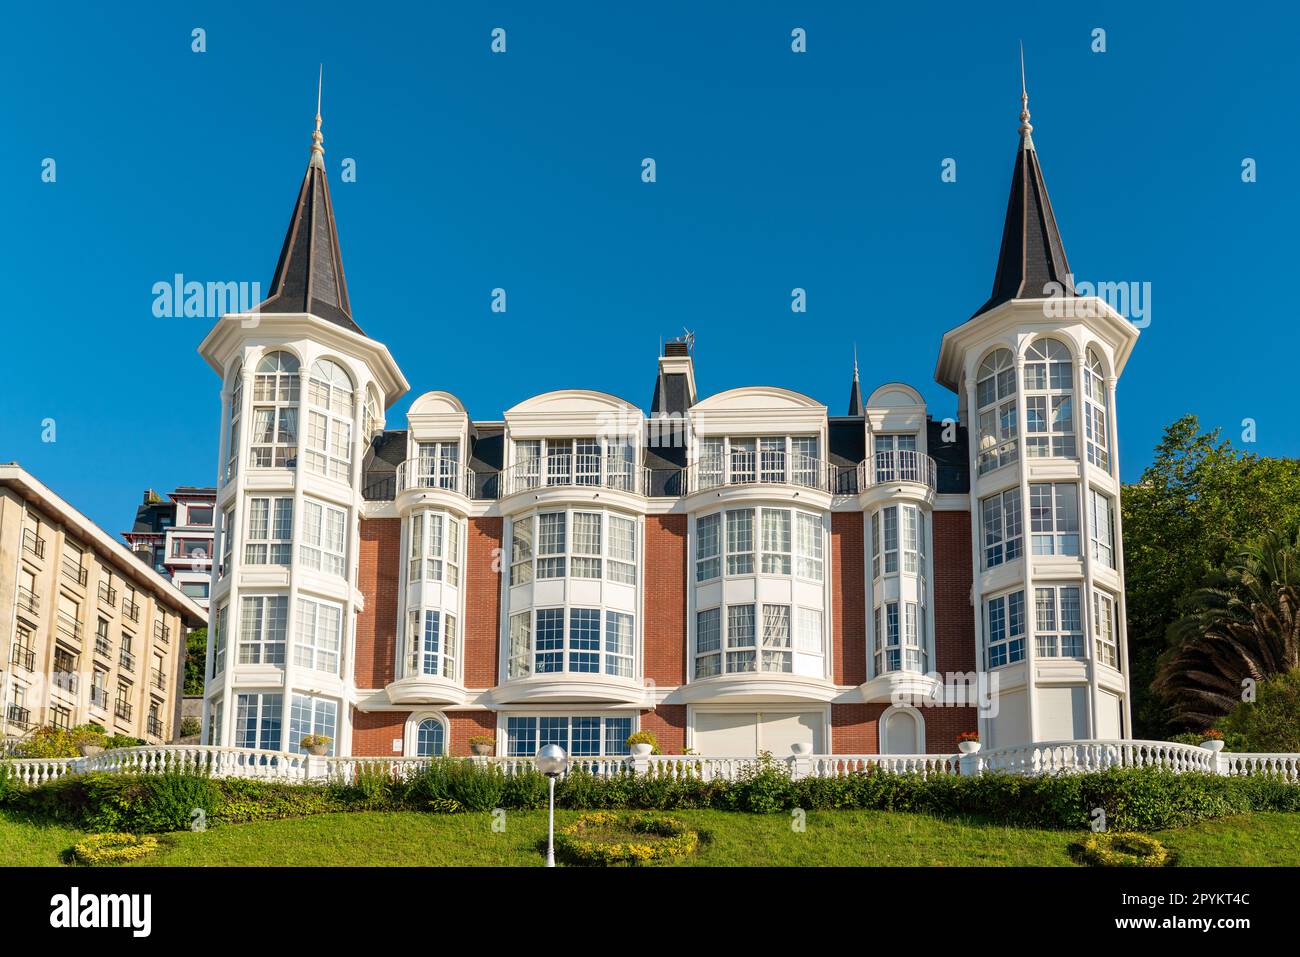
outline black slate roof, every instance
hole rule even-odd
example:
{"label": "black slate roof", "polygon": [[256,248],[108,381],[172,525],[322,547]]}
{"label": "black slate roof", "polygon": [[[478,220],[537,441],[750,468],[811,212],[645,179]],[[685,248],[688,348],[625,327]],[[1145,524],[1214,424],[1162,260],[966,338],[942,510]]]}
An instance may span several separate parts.
{"label": "black slate roof", "polygon": [[955,424],[955,442],[944,442],[945,422],[927,419],[927,451],[936,463],[938,493],[949,493],[968,494],[970,489],[967,428]]}
{"label": "black slate roof", "polygon": [[352,317],[334,215],[331,204],[326,171],[314,153],[302,182],[270,287],[271,294],[259,307],[259,311],[271,313],[310,313],[358,334],[364,334]]}
{"label": "black slate roof", "polygon": [[991,296],[971,317],[978,316],[1009,300],[1044,298],[1044,287],[1050,282],[1060,283],[1065,295],[1074,295],[1064,247],[1051,206],[1037,154],[1030,136],[1024,130],[1016,157],[1001,247]]}

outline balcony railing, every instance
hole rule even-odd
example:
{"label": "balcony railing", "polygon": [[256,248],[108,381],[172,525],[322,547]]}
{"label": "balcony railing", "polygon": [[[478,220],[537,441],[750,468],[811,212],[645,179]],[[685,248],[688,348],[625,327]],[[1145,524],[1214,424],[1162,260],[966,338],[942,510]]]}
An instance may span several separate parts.
{"label": "balcony railing", "polygon": [[77,672],[77,662],[75,658],[65,660],[56,660],[51,680],[55,687],[72,694],[76,694],[79,688],[79,676]]}
{"label": "balcony railing", "polygon": [[157,669],[151,670],[151,685],[155,688],[159,690],[165,691],[167,686],[165,673]]}
{"label": "balcony railing", "polygon": [[135,659],[133,654],[125,649],[122,649],[119,656],[119,665],[125,670],[133,672],[135,669]]}
{"label": "balcony railing", "polygon": [[35,657],[33,649],[24,646],[20,644],[15,643],[11,651],[10,662],[14,667],[20,667],[29,672],[34,671]]}
{"label": "balcony railing", "polygon": [[128,599],[123,601],[122,609],[125,617],[134,622],[138,622],[140,614],[140,609],[138,604]]}
{"label": "balcony railing", "polygon": [[783,450],[745,451],[733,450],[727,455],[705,455],[686,469],[685,493],[732,486],[763,485],[778,485],[834,491],[836,469],[819,458],[801,453],[787,453]]}
{"label": "balcony railing", "polygon": [[6,708],[7,721],[22,728],[30,727],[31,723],[30,709],[11,704]]}
{"label": "balcony railing", "polygon": [[567,487],[576,488],[604,488],[646,495],[649,485],[648,469],[636,467],[632,461],[614,456],[593,454],[554,453],[521,462],[501,473],[501,495],[506,496],[520,492],[545,488]]}
{"label": "balcony railing", "polygon": [[81,643],[83,632],[83,627],[80,622],[61,612],[58,616],[56,628],[59,633],[79,645]]}
{"label": "balcony railing", "polygon": [[170,633],[170,628],[165,623],[155,621],[153,628],[154,639],[163,643],[169,643]]}
{"label": "balcony railing", "polygon": [[452,459],[417,459],[404,461],[397,468],[396,489],[397,493],[415,488],[440,489],[454,492],[469,498],[488,498],[476,480],[476,473]]}
{"label": "balcony railing", "polygon": [[98,597],[100,602],[114,608],[117,601],[117,590],[105,582],[101,582],[98,586]]}
{"label": "balcony railing", "polygon": [[39,597],[27,588],[19,587],[17,590],[17,606],[19,611],[24,611],[30,614],[37,614],[39,611]]}
{"label": "balcony railing", "polygon": [[165,738],[164,726],[161,720],[154,715],[150,715],[147,720],[147,731],[149,735],[158,738]]}
{"label": "balcony railing", "polygon": [[88,576],[87,569],[81,565],[66,558],[62,560],[62,570],[65,577],[83,587],[86,585]]}
{"label": "balcony railing", "polygon": [[108,697],[107,690],[102,687],[92,686],[90,690],[90,705],[104,710],[108,710]]}
{"label": "balcony railing", "polygon": [[932,490],[936,488],[937,467],[933,459],[917,450],[897,449],[876,452],[862,463],[862,488],[893,482],[912,482],[924,484]]}
{"label": "balcony railing", "polygon": [[44,559],[46,541],[33,530],[24,528],[22,541],[24,551],[36,558],[40,559]]}
{"label": "balcony railing", "polygon": [[107,659],[111,659],[112,655],[112,648],[110,640],[105,636],[97,634],[94,649],[95,653]]}
{"label": "balcony railing", "polygon": [[121,699],[115,700],[114,712],[116,717],[130,721],[133,713],[133,705],[128,701]]}

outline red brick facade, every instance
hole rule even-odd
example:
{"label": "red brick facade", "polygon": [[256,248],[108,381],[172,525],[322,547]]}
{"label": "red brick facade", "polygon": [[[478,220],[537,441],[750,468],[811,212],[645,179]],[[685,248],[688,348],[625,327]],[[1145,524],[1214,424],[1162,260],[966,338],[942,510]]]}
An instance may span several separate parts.
{"label": "red brick facade", "polygon": [[971,604],[972,579],[972,550],[970,512],[966,511],[936,511],[932,514],[934,583],[933,596],[936,641],[934,670],[941,672],[970,672],[976,668],[974,616]]}
{"label": "red brick facade", "polygon": [[395,661],[401,554],[401,520],[396,518],[371,518],[360,522],[358,587],[365,597],[365,608],[357,617],[355,641],[355,682],[359,689],[381,689],[392,681],[395,675]]}
{"label": "red brick facade", "polygon": [[503,522],[501,518],[483,517],[469,520],[464,580],[466,589],[465,618],[462,629],[464,638],[464,679],[466,687],[475,688],[491,687],[497,684],[501,594],[501,577],[504,560],[501,552]]}
{"label": "red brick facade", "polygon": [[644,622],[644,674],[647,680],[666,686],[675,686],[685,682],[686,671],[687,634],[686,629],[687,517],[683,515],[647,516],[645,521]]}
{"label": "red brick facade", "polygon": [[844,512],[831,515],[832,650],[833,678],[837,685],[859,685],[867,680],[867,655],[864,564],[864,515],[859,512]]}
{"label": "red brick facade", "polygon": [[654,733],[659,743],[660,749],[664,754],[681,753],[685,750],[686,730],[686,707],[682,705],[663,705],[653,711],[642,711],[640,717],[640,729]]}

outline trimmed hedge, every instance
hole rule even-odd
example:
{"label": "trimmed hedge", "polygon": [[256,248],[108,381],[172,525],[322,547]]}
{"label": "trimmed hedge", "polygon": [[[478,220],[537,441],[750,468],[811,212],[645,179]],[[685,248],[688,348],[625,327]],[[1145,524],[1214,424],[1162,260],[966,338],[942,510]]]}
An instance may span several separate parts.
{"label": "trimmed hedge", "polygon": [[[875,770],[833,778],[791,779],[783,767],[767,764],[732,782],[623,775],[601,779],[578,767],[556,785],[557,806],[581,810],[652,810],[713,809],[753,813],[775,813],[792,810],[875,809],[983,819],[1012,826],[1088,829],[1095,809],[1103,809],[1109,831],[1145,831],[1183,827],[1211,818],[1254,811],[1300,811],[1300,786],[1275,777],[1230,777],[1147,768],[1112,769],[1093,773],[1030,777],[992,773],[972,777],[897,774]],[[364,767],[348,785],[294,784],[242,779],[211,779],[193,772],[146,775],[95,773],[63,778],[32,789],[0,788],[0,803],[39,816],[97,831],[159,832],[189,829],[200,814],[207,825],[294,817],[329,812],[368,810],[410,810],[440,812],[545,808],[548,788],[546,778],[532,769],[507,777],[498,766],[449,757],[432,761],[409,776],[394,781],[382,764]]]}

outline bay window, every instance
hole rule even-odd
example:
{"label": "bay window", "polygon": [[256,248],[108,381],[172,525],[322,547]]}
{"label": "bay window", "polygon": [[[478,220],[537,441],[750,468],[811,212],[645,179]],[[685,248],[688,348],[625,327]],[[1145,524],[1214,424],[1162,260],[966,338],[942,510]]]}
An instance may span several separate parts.
{"label": "bay window", "polygon": [[720,577],[724,571],[727,576],[753,575],[755,569],[755,524],[758,524],[758,570],[761,575],[791,576],[822,582],[824,575],[824,543],[822,518],[816,514],[777,508],[743,508],[711,513],[697,518],[695,526],[695,566],[697,583]]}
{"label": "bay window", "polygon": [[1093,590],[1093,626],[1096,660],[1113,668],[1119,669],[1119,656],[1115,622],[1115,601],[1109,594]]}
{"label": "bay window", "polygon": [[351,480],[352,447],[353,387],[351,378],[341,366],[331,360],[320,359],[312,367],[308,385],[309,408],[307,424],[306,461],[309,468],[314,472],[345,483]]}
{"label": "bay window", "polygon": [[279,751],[281,746],[283,693],[241,693],[237,695],[233,747]]}
{"label": "bay window", "polygon": [[1104,471],[1109,471],[1107,419],[1107,390],[1100,360],[1095,351],[1089,348],[1083,372],[1084,410],[1084,426],[1088,461]]}
{"label": "bay window", "polygon": [[406,666],[406,675],[438,676],[452,680],[456,680],[457,630],[455,615],[438,610],[425,609],[412,611],[408,614],[408,656]]}
{"label": "bay window", "polygon": [[791,514],[788,510],[764,508],[761,512],[761,533],[762,545],[761,570],[763,574],[789,575],[791,571]]}
{"label": "bay window", "polygon": [[984,538],[984,567],[988,569],[1019,558],[1023,555],[1023,535],[1020,490],[1016,488],[981,500],[981,520]]}
{"label": "bay window", "polygon": [[429,510],[420,510],[411,515],[408,531],[408,582],[439,581],[452,585],[459,585],[461,524],[459,519],[443,513]]}
{"label": "bay window", "polygon": [[415,483],[420,487],[439,488],[453,490],[458,490],[460,480],[459,441],[418,442],[418,474],[415,478]]}
{"label": "bay window", "polygon": [[[696,614],[694,678],[699,679],[725,674],[761,672],[770,673],[792,673],[793,657],[797,641],[799,652],[822,655],[822,618],[820,610],[803,608],[793,609],[790,605],[767,603],[760,604],[744,603],[701,610]],[[722,635],[725,621],[725,643]]]}
{"label": "bay window", "polygon": [[1092,558],[1104,566],[1112,569],[1116,568],[1114,550],[1114,526],[1112,502],[1110,498],[1094,489],[1089,489],[1089,532]]}
{"label": "bay window", "polygon": [[332,756],[335,752],[338,702],[328,699],[299,694],[293,694],[290,715],[290,732],[288,750],[294,751],[300,750],[302,739],[310,735],[327,737],[329,741],[328,754]]}
{"label": "bay window", "polygon": [[888,601],[876,606],[874,616],[876,642],[875,647],[875,675],[899,671],[926,672],[928,659],[925,608],[922,603],[911,601]]}
{"label": "bay window", "polygon": [[1040,555],[1080,556],[1080,536],[1077,486],[1071,483],[1041,483],[1029,485],[1032,544],[1032,554]]}
{"label": "bay window", "polygon": [[256,497],[248,499],[248,520],[245,535],[244,562],[251,565],[273,564],[278,565],[289,565],[292,552],[292,514],[293,500],[289,497]]}
{"label": "bay window", "polygon": [[717,513],[707,518],[715,520],[725,514],[727,541],[727,556],[726,563],[728,575],[747,575],[753,573],[755,545],[754,532],[754,509],[735,509],[722,513]]}
{"label": "bay window", "polygon": [[1036,618],[1035,623],[1036,654],[1043,657],[1082,657],[1084,653],[1083,646],[1083,628],[1081,614],[1081,588],[1077,585],[1054,585],[1035,587]]}
{"label": "bay window", "polygon": [[297,459],[299,380],[300,365],[296,357],[285,351],[276,351],[266,355],[259,361],[254,378],[254,389],[250,443],[250,465],[257,468],[278,467],[294,467]]}
{"label": "bay window", "polygon": [[1021,661],[1024,657],[1025,615],[1024,590],[988,599],[986,603],[985,621],[986,625],[986,646],[988,667],[993,668]]}
{"label": "bay window", "polygon": [[635,519],[603,511],[574,510],[569,511],[544,512],[513,519],[512,530],[510,584],[517,585],[536,580],[563,578],[598,580],[604,578],[612,582],[631,585],[636,583],[637,525]]}
{"label": "bay window", "polygon": [[925,568],[925,516],[919,507],[912,505],[889,505],[872,514],[871,525],[873,578],[898,573],[900,569],[900,550],[902,571],[910,575],[923,575]]}
{"label": "bay window", "polygon": [[984,359],[976,374],[976,398],[979,450],[977,464],[979,475],[1017,461],[1017,426],[1016,381],[1013,355],[1008,349],[998,349]]}
{"label": "bay window", "polygon": [[704,581],[721,576],[721,535],[720,531],[723,513],[716,513],[698,518],[696,524],[696,582]]}
{"label": "bay window", "polygon": [[634,619],[630,613],[587,607],[549,607],[513,614],[509,622],[508,678],[513,679],[532,675],[566,673],[601,674],[615,677],[632,678],[634,671]]}
{"label": "bay window", "polygon": [[1073,362],[1068,348],[1057,339],[1039,339],[1027,350],[1024,368],[1026,415],[1026,455],[1033,457],[1060,457],[1073,458],[1076,454],[1073,414]]}
{"label": "bay window", "polygon": [[345,575],[345,528],[348,514],[343,510],[308,498],[303,500],[302,543],[299,548],[300,559],[306,567],[341,577]]}
{"label": "bay window", "polygon": [[628,754],[627,738],[632,734],[633,720],[632,716],[506,716],[507,754],[516,757],[532,757],[542,747],[549,744],[559,745],[572,757],[619,756]]}
{"label": "bay window", "polygon": [[283,665],[285,661],[285,650],[288,600],[286,596],[255,595],[241,597],[239,640],[239,664],[258,664]]}
{"label": "bay window", "polygon": [[874,481],[878,483],[898,480],[913,481],[921,481],[916,434],[876,434],[873,439],[874,459]]}
{"label": "bay window", "polygon": [[712,608],[697,612],[696,621],[696,647],[695,678],[701,678],[721,674],[721,608]]}
{"label": "bay window", "polygon": [[297,613],[294,662],[298,666],[333,674],[339,674],[340,652],[342,645],[342,606],[333,603],[299,597],[296,606]]}
{"label": "bay window", "polygon": [[232,383],[230,400],[227,438],[228,446],[225,478],[228,482],[236,473],[239,454],[240,426],[242,415],[243,393],[243,373],[242,364],[237,364],[231,376]]}
{"label": "bay window", "polygon": [[212,659],[211,676],[215,676],[224,672],[227,638],[227,621],[228,605],[224,604],[218,607],[212,619]]}

